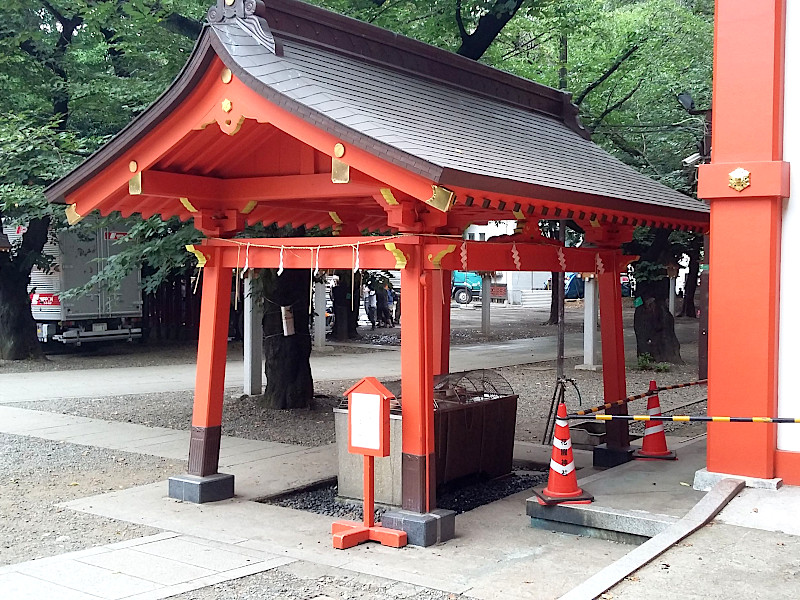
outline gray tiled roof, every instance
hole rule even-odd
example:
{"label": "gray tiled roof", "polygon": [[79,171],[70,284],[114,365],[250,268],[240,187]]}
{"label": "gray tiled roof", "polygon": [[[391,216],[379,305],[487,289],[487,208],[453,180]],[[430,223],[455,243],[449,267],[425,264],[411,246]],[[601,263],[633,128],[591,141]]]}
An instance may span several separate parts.
{"label": "gray tiled roof", "polygon": [[282,42],[282,55],[273,54],[231,20],[211,26],[225,50],[238,67],[268,89],[311,114],[336,124],[340,132],[348,130],[374,142],[373,152],[385,148],[395,161],[438,180],[446,169],[450,185],[458,185],[458,174],[487,177],[536,186],[700,213],[709,212],[705,204],[662,185],[631,168],[552,117],[508,103],[397,69],[389,65],[370,62],[356,56],[321,47],[309,40],[281,38],[281,32],[272,32]]}

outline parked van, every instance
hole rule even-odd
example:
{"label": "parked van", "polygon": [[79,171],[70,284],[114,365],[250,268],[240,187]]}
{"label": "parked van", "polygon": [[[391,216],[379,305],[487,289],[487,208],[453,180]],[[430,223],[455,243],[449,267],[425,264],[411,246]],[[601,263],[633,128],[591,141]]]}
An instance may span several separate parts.
{"label": "parked van", "polygon": [[[38,339],[42,342],[56,342],[79,345],[83,343],[113,339],[134,340],[142,337],[142,302],[140,286],[140,272],[136,270],[123,279],[119,289],[113,292],[97,287],[83,296],[62,299],[61,292],[87,284],[90,279],[117,250],[115,243],[127,234],[124,230],[102,228],[92,233],[68,231],[59,232],[56,236],[50,235],[43,252],[55,258],[50,273],[33,267],[29,287],[32,314],[36,322]],[[18,243],[26,230],[23,226],[3,228],[12,243]]]}

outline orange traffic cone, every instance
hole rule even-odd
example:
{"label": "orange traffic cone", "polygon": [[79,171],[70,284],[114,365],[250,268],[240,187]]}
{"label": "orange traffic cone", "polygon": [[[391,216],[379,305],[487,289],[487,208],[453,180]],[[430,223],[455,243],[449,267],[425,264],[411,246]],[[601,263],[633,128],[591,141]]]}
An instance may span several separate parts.
{"label": "orange traffic cone", "polygon": [[586,504],[593,502],[593,496],[578,488],[568,423],[566,419],[567,413],[565,404],[561,402],[558,407],[548,481],[547,487],[533,491],[541,505],[551,505],[563,503]]}
{"label": "orange traffic cone", "polygon": [[[662,421],[646,421],[645,433],[641,450],[635,451],[633,457],[639,459],[677,460],[676,453],[668,450]],[[651,416],[662,416],[658,395],[654,394],[648,398],[648,414]],[[655,380],[651,380],[649,388],[651,392],[657,388]]]}

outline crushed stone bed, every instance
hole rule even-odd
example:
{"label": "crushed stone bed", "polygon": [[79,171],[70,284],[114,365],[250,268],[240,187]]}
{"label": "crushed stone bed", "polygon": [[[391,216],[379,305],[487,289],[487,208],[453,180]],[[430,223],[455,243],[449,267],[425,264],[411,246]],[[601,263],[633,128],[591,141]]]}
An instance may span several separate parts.
{"label": "crushed stone bed", "polygon": [[12,564],[158,533],[157,529],[79,512],[57,506],[63,502],[124,488],[166,480],[169,476],[184,470],[185,466],[182,462],[143,455],[0,433],[0,470],[4,474],[0,480],[0,565]]}
{"label": "crushed stone bed", "polygon": [[[548,472],[527,471],[513,473],[508,476],[488,481],[481,481],[458,486],[437,495],[437,507],[455,511],[458,515],[524,490],[530,489],[547,481]],[[259,502],[340,518],[358,521],[363,520],[363,503],[357,500],[351,501],[338,498],[338,489],[335,484],[316,489],[303,491],[273,499],[264,499]],[[378,522],[387,508],[378,505],[375,509],[375,518]]]}

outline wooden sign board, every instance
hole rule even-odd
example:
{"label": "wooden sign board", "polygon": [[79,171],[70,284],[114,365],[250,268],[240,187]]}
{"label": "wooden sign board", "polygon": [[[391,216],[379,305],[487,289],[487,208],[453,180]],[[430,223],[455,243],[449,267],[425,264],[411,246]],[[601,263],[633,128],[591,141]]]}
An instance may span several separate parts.
{"label": "wooden sign board", "polygon": [[348,452],[368,456],[384,457],[389,455],[389,402],[393,395],[374,378],[370,377],[362,380],[347,391],[348,401]]}

